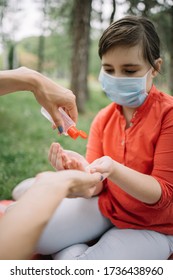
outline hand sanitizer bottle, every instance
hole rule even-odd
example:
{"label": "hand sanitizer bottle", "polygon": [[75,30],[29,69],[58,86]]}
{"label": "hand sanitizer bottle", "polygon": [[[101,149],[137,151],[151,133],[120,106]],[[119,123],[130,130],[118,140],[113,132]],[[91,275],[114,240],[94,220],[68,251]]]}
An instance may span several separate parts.
{"label": "hand sanitizer bottle", "polygon": [[[83,131],[76,128],[76,124],[75,123],[61,107],[58,108],[58,109],[61,115],[64,125],[64,130],[62,134],[67,135],[68,135],[72,138],[75,139],[80,136],[81,138],[85,139],[87,138],[87,134]],[[42,115],[46,118],[53,124],[54,124],[54,122],[52,118],[48,112],[42,106],[41,111]]]}

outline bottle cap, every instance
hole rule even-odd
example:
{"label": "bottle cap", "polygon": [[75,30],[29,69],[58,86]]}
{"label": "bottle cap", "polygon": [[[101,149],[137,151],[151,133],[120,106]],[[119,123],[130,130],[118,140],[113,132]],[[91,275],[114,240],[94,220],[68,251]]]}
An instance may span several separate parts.
{"label": "bottle cap", "polygon": [[78,130],[75,126],[71,126],[68,130],[67,132],[70,137],[74,139],[75,139],[80,136],[81,138],[86,139],[87,138],[87,134],[83,131],[82,130]]}
{"label": "bottle cap", "polygon": [[79,134],[81,138],[86,139],[87,139],[88,136],[87,133],[81,130],[79,130]]}

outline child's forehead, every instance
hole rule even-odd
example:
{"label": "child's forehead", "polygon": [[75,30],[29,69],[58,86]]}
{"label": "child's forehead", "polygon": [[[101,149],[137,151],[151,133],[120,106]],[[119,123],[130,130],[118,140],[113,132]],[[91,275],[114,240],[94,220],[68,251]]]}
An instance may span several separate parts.
{"label": "child's forehead", "polygon": [[138,64],[143,62],[147,62],[144,60],[143,51],[141,45],[136,45],[131,47],[123,46],[114,46],[105,53],[102,57],[102,64],[108,63],[112,63],[114,62],[122,64]]}

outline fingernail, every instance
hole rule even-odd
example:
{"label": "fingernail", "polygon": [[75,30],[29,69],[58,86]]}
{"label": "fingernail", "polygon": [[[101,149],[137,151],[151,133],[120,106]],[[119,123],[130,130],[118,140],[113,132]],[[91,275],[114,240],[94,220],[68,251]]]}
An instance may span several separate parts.
{"label": "fingernail", "polygon": [[63,133],[63,127],[62,126],[58,126],[58,130],[60,134]]}
{"label": "fingernail", "polygon": [[103,181],[104,179],[104,178],[101,174],[100,181]]}

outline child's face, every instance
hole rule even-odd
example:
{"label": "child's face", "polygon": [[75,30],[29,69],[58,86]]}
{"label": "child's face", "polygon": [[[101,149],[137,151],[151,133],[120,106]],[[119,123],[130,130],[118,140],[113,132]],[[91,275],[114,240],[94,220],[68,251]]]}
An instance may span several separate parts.
{"label": "child's face", "polygon": [[[102,66],[105,72],[116,77],[142,77],[152,68],[150,64],[143,58],[142,49],[140,45],[136,45],[136,46],[128,48],[121,46],[110,49],[108,52],[103,55],[102,60]],[[153,71],[150,71],[147,76],[147,93],[150,89],[152,84],[153,75]]]}

